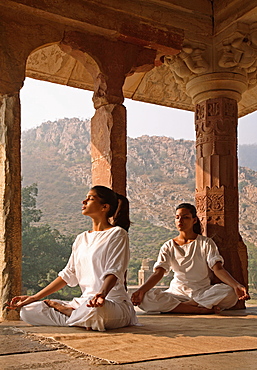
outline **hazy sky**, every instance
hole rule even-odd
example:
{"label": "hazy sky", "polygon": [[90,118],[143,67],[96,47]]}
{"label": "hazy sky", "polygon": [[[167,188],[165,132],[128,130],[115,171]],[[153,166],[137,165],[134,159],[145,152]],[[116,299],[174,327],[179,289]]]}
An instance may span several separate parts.
{"label": "hazy sky", "polygon": [[[94,115],[94,109],[92,101],[92,92],[51,83],[27,78],[21,91],[21,118],[22,130],[39,126],[42,122],[55,120],[66,117],[68,118],[77,117],[81,119],[90,118]],[[137,102],[127,99],[123,102],[127,109],[127,124],[128,136],[133,137],[138,137],[144,135],[168,136],[177,139],[184,139],[195,140],[194,121],[194,113],[145,103]],[[240,119],[239,118],[238,137],[239,144],[250,144],[257,143],[257,111]]]}

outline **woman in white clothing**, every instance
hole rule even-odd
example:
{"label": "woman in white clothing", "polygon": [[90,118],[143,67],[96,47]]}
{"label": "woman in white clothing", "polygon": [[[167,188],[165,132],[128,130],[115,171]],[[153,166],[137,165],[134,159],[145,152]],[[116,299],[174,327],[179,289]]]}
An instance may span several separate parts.
{"label": "woman in white clothing", "polygon": [[[194,206],[188,203],[182,203],[176,209],[175,223],[180,235],[168,241],[161,247],[157,261],[154,266],[154,271],[145,284],[140,287],[131,297],[132,303],[139,306],[143,310],[147,312],[169,312],[203,314],[216,313],[234,306],[238,300],[245,300],[250,298],[245,287],[235,280],[223,267],[223,258],[219,253],[216,245],[212,239],[201,235],[201,226]],[[168,290],[162,291],[159,289],[152,289],[162,278],[164,274],[168,274],[171,269],[174,273],[174,277],[171,282]],[[211,271],[224,283],[211,285],[210,275]]]}
{"label": "woman in white clothing", "polygon": [[[91,217],[93,224],[92,230],[84,232],[78,235],[73,245],[71,256],[66,266],[55,280],[46,287],[34,295],[30,296],[17,296],[12,299],[9,305],[10,309],[21,308],[20,314],[21,319],[32,325],[71,326],[80,326],[89,329],[103,331],[107,329],[122,327],[130,325],[135,325],[137,321],[134,309],[125,288],[125,276],[129,260],[128,230],[130,225],[129,216],[129,204],[127,198],[104,186],[95,186],[89,192],[83,202],[82,211],[83,215]],[[41,301],[40,300],[64,287],[66,285],[73,286],[80,285],[82,296],[69,302],[49,299]]]}

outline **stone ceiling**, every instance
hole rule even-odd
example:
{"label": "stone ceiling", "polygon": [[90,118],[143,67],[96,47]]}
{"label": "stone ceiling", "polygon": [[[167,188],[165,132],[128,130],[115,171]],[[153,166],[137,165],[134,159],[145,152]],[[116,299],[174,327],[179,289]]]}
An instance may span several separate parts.
{"label": "stone ceiling", "polygon": [[[67,29],[75,28],[83,32],[94,34],[113,41],[117,40],[133,43],[156,50],[155,67],[148,71],[139,71],[127,76],[123,88],[125,98],[186,110],[194,110],[194,103],[188,91],[188,84],[194,76],[205,75],[207,80],[210,73],[220,76],[228,71],[241,76],[246,82],[246,87],[242,93],[242,98],[239,103],[239,117],[257,110],[257,0],[212,0],[197,0],[193,1],[183,0],[109,0],[81,1],[77,0],[65,1],[60,0],[52,1],[20,0],[12,1],[6,0],[6,5],[14,9],[17,5],[20,11],[25,11],[60,25],[64,24]],[[31,53],[27,61],[26,76],[34,78],[88,90],[94,90],[94,83],[91,75],[80,62],[62,51],[61,41],[49,45],[45,45]],[[88,60],[93,59],[88,55]]]}

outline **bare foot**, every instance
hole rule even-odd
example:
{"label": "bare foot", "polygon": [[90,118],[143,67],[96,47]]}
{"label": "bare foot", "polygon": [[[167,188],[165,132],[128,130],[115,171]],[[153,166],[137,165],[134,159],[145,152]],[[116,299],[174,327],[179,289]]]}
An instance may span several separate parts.
{"label": "bare foot", "polygon": [[65,315],[70,317],[74,309],[72,307],[66,306],[63,305],[57,302],[47,299],[43,301],[50,307],[53,308],[57,311]]}
{"label": "bare foot", "polygon": [[216,314],[220,314],[221,310],[219,306],[213,306],[214,311]]}
{"label": "bare foot", "polygon": [[215,309],[214,308],[210,309],[203,307],[198,307],[197,303],[193,301],[189,301],[187,302],[183,302],[179,304],[176,308],[169,312],[174,313],[178,313],[197,314],[211,314],[215,313]]}

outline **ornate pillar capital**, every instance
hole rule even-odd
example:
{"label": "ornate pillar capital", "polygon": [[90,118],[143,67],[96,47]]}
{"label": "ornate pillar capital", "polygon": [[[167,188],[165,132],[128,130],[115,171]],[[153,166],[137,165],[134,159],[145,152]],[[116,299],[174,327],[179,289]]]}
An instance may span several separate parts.
{"label": "ornate pillar capital", "polygon": [[183,92],[192,99],[192,104],[198,104],[208,99],[223,98],[230,98],[240,102],[243,93],[257,85],[257,23],[248,24],[237,22],[211,38],[198,40],[191,39],[189,34],[185,40],[181,52],[176,55],[166,55],[163,59],[164,62],[170,69],[178,89]]}
{"label": "ornate pillar capital", "polygon": [[219,72],[217,73],[209,73],[202,75],[197,76],[193,78],[186,84],[186,88],[187,94],[191,97],[194,104],[198,104],[208,99],[223,98],[229,98],[240,102],[243,92],[247,90],[248,85],[246,76],[238,73],[224,72]]}

